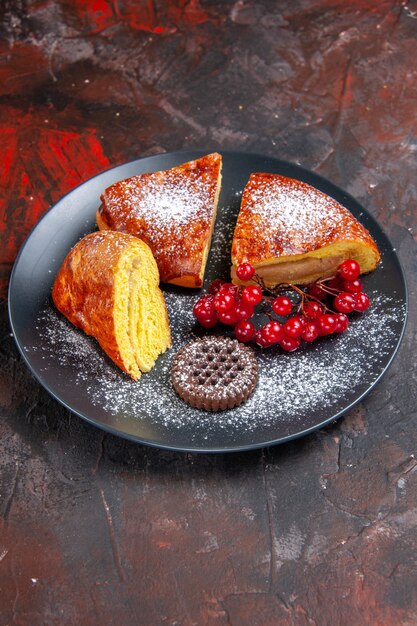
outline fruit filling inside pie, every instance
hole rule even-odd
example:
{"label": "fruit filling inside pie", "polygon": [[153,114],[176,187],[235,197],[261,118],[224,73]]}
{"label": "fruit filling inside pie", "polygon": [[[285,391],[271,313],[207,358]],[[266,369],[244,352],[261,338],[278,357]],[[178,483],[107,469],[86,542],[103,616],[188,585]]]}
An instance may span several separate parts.
{"label": "fruit filling inside pie", "polygon": [[250,263],[268,287],[287,282],[306,284],[335,273],[341,262],[348,259],[358,261],[362,274],[375,269],[380,257],[377,247],[370,234],[348,210],[331,197],[306,183],[277,174],[265,173],[253,173],[245,187],[232,243],[232,278],[235,283],[242,284],[236,275],[236,268],[243,263]]}

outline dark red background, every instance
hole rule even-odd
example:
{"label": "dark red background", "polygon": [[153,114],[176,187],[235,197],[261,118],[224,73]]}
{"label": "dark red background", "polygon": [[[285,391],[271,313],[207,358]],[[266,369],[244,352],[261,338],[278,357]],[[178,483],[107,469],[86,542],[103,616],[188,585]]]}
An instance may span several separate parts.
{"label": "dark red background", "polygon": [[[381,0],[208,1],[96,0],[5,1],[2,5],[0,61],[0,278],[1,282],[0,455],[0,625],[106,624],[241,626],[411,625],[417,623],[417,500],[415,344],[417,157],[417,2]],[[267,450],[228,456],[194,456],[153,450],[106,435],[66,412],[34,381],[18,355],[7,322],[7,280],[17,252],[31,228],[52,203],[77,184],[108,167],[144,155],[190,147],[256,151],[299,163],[326,176],[361,201],[386,229],[405,267],[413,306],[404,343],[388,375],[367,400],[338,423],[300,441]]]}

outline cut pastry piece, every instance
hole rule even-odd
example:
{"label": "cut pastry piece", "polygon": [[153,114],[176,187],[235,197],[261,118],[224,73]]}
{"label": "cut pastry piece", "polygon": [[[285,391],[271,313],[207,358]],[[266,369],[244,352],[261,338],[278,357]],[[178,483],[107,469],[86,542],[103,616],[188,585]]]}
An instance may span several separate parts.
{"label": "cut pastry piece", "polygon": [[353,216],[349,211],[332,198],[306,183],[277,174],[265,173],[253,173],[245,187],[232,244],[232,281],[240,285],[235,270],[240,263],[249,262],[269,287],[286,282],[298,284],[307,284],[320,278],[333,275],[342,261],[354,258],[360,265],[362,274],[374,270],[381,257],[376,245],[369,233]]}
{"label": "cut pastry piece", "polygon": [[152,173],[145,173],[116,183],[105,190],[101,197],[102,203],[96,215],[97,223],[100,229],[109,229],[130,233],[144,240],[151,248],[158,266],[161,281],[188,287],[202,287],[204,273],[214,225],[221,182],[221,172],[222,158],[220,154],[214,153],[171,169]]}
{"label": "cut pastry piece", "polygon": [[74,246],[65,259],[53,285],[52,296],[55,306],[74,325],[95,338],[110,358],[135,380],[152,368],[158,355],[164,352],[171,344],[169,325],[164,299],[159,287],[158,270],[150,248],[142,241],[128,234],[109,231],[88,234]]}

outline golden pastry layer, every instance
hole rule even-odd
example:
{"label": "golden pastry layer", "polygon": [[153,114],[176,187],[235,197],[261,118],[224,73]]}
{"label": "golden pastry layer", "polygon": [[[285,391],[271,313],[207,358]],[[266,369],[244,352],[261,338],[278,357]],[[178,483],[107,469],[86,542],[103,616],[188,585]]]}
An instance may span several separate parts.
{"label": "golden pastry layer", "polygon": [[362,274],[374,270],[381,257],[376,245],[369,233],[353,216],[348,210],[332,198],[306,183],[277,174],[263,173],[253,173],[245,187],[232,244],[232,266],[231,273],[233,282],[240,283],[236,276],[235,269],[241,262],[249,262],[264,280],[267,286],[271,287],[283,282],[307,284],[320,278],[333,275],[343,260],[354,259],[360,264]]}
{"label": "golden pastry layer", "polygon": [[220,154],[214,153],[171,169],[152,173],[145,173],[116,183],[105,190],[101,197],[102,203],[96,215],[97,223],[100,229],[107,229],[130,233],[143,240],[150,246],[158,265],[161,281],[188,287],[202,287],[204,273],[214,225],[221,182],[222,159]]}
{"label": "golden pastry layer", "polygon": [[135,380],[152,368],[158,355],[164,352],[171,344],[169,325],[164,299],[159,287],[158,269],[150,249],[144,242],[128,234],[109,231],[88,234],[74,246],[65,259],[53,285],[52,296],[55,306],[74,325],[95,338],[106,353],[118,366]]}

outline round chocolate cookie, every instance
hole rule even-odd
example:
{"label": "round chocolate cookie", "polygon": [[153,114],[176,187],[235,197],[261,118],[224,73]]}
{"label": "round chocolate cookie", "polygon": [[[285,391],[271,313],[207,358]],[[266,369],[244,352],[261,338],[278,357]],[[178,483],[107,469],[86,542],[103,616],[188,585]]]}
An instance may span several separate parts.
{"label": "round chocolate cookie", "polygon": [[184,346],[178,353],[174,359],[171,374],[171,379],[174,389],[183,400],[194,407],[210,411],[218,411],[232,408],[246,401],[256,385],[258,378],[258,366],[256,358],[251,348],[243,345],[236,340],[226,337],[207,336],[193,341]]}

